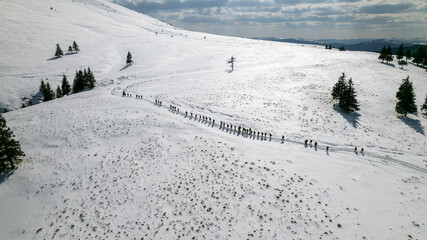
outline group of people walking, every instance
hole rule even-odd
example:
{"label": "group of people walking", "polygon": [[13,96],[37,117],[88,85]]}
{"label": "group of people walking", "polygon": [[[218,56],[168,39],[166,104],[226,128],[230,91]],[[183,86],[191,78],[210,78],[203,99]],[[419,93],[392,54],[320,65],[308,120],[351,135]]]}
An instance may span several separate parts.
{"label": "group of people walking", "polygon": [[191,120],[194,118],[195,121],[199,120],[199,122],[201,121],[203,123],[208,123],[210,125],[214,126],[215,124],[215,120],[213,118],[209,117],[203,115],[203,116],[199,114],[200,115],[194,114],[191,112],[189,116],[187,111],[186,110],[184,118],[189,117],[190,121]]}
{"label": "group of people walking", "polygon": [[252,139],[267,140],[268,136],[270,141],[272,140],[272,135],[271,133],[269,134],[265,132],[261,132],[253,130],[251,129],[253,128],[247,128],[240,126],[229,124],[221,121],[220,124],[219,128],[228,132],[233,132],[238,135],[242,135],[243,137],[247,137]]}
{"label": "group of people walking", "polygon": [[169,111],[174,113],[179,114],[179,108],[175,107],[177,106],[170,105],[169,107]]}
{"label": "group of people walking", "polygon": [[[127,94],[125,90],[123,90],[122,96],[125,97],[132,97],[132,94],[128,93]],[[136,94],[135,97],[137,99],[142,99],[142,95],[140,95]]]}
{"label": "group of people walking", "polygon": [[161,107],[162,105],[162,101],[156,99],[154,105]]}
{"label": "group of people walking", "polygon": [[[240,126],[234,125],[227,123],[221,121],[219,125],[219,129],[228,132],[232,133],[253,139],[266,140],[272,141],[272,133],[262,132],[256,131],[251,128],[247,128]],[[185,111],[185,118],[189,117],[190,120],[194,118],[195,122],[197,119],[203,123],[207,123],[210,125],[215,126],[215,119],[199,114],[193,114],[191,111],[189,115],[187,111]],[[179,114],[179,108],[173,105],[169,105],[169,111],[173,113]],[[304,144],[305,147],[309,146],[312,147],[313,145],[313,140],[305,139]],[[154,105],[161,107],[162,105],[162,101],[155,99]],[[132,97],[132,94],[127,93],[123,89],[123,97]],[[314,145],[316,152],[319,144],[315,140]],[[364,155],[364,148],[361,147],[360,154]],[[136,95],[136,99],[142,99],[142,95]],[[283,134],[280,142],[284,143],[285,139]],[[358,154],[358,149],[356,146],[353,153]],[[326,146],[326,153],[329,154],[329,146]]]}

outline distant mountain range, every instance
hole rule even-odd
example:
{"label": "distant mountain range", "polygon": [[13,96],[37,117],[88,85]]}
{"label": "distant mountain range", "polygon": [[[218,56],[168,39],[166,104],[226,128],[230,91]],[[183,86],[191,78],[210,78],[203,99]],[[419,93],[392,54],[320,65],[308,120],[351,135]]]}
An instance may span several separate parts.
{"label": "distant mountain range", "polygon": [[427,41],[427,37],[425,37],[407,40],[395,39],[347,39],[343,40],[333,39],[308,40],[299,38],[286,38],[288,39],[280,38],[269,37],[265,38],[254,38],[252,39],[271,41],[285,42],[303,44],[324,45],[330,45],[334,48],[338,48],[343,47],[347,50],[354,51],[380,52],[384,46],[391,46],[394,53],[398,47],[403,44],[405,51],[409,48],[412,52],[417,50],[421,45],[426,45]]}

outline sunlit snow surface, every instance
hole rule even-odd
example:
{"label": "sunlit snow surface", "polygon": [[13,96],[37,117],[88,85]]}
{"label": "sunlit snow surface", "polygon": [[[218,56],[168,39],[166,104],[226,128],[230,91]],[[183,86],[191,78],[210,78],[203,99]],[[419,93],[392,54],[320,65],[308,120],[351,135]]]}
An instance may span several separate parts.
{"label": "sunlit snow surface", "polygon": [[[97,87],[93,90],[4,114],[27,156],[18,169],[0,183],[0,239],[135,239],[320,239],[390,239],[427,239],[427,166],[426,117],[420,114],[402,118],[394,112],[395,94],[402,79],[409,75],[415,89],[418,107],[422,103],[427,92],[426,70],[410,65],[401,70],[395,61],[390,65],[380,63],[374,53],[327,50],[320,46],[268,42],[218,36],[182,30],[110,3],[99,1],[23,1],[1,0],[0,8],[0,106],[15,109],[22,105],[21,99],[37,93],[41,78],[46,79],[56,89],[65,73],[71,84],[76,70],[90,67],[95,73]],[[343,71],[353,79],[361,106],[359,114],[347,114],[334,107],[330,95],[331,88]],[[231,124],[273,134],[272,141],[242,136],[198,119],[183,117],[185,112],[206,116]],[[81,52],[54,59],[55,45],[59,43],[65,53],[72,41],[79,43]],[[318,150],[302,144],[305,138],[319,142]],[[235,70],[231,72],[225,61],[233,55],[236,59]],[[132,52],[134,64],[127,68],[124,63],[128,51]],[[365,148],[365,155],[352,153],[355,146]],[[168,110],[170,103],[180,109],[180,115]],[[155,99],[163,101],[163,107],[153,105]],[[133,97],[121,97],[123,89]],[[325,151],[325,145],[331,148],[328,156]],[[282,144],[279,140],[283,134],[286,141]],[[143,99],[135,99],[136,94],[143,95]]]}

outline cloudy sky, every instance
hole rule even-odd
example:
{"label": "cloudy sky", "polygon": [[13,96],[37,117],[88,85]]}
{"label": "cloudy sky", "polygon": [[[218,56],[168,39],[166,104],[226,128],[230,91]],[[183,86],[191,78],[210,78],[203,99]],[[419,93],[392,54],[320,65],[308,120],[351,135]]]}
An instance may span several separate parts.
{"label": "cloudy sky", "polygon": [[248,37],[269,37],[292,38],[321,39],[333,38],[337,39],[374,38],[411,38],[427,36],[427,0],[422,0],[111,0],[114,2],[129,8],[149,15],[185,29],[224,35]]}

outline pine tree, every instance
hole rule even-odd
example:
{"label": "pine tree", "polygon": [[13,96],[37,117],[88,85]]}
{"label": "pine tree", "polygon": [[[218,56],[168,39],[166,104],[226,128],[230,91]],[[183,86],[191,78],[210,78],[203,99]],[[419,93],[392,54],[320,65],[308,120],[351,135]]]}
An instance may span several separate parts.
{"label": "pine tree", "polygon": [[339,77],[338,81],[333,87],[332,94],[332,98],[335,100],[340,100],[341,96],[343,96],[343,94],[347,87],[347,84],[345,79],[346,77],[345,73],[342,73],[342,76]]}
{"label": "pine tree", "polygon": [[382,64],[386,58],[386,49],[385,45],[382,49],[378,58],[380,60],[382,60]]}
{"label": "pine tree", "polygon": [[78,53],[80,51],[79,47],[75,41],[73,41],[73,48],[74,52]]}
{"label": "pine tree", "polygon": [[407,65],[407,62],[404,60],[399,60],[398,62],[399,66],[400,64],[402,69],[403,69],[403,66]]}
{"label": "pine tree", "polygon": [[85,68],[83,71],[83,83],[84,87],[88,86],[89,85],[89,81],[87,71]]}
{"label": "pine tree", "polygon": [[46,87],[45,83],[44,83],[43,79],[41,79],[41,83],[39,89],[39,91],[43,93],[45,91]]}
{"label": "pine tree", "polygon": [[396,104],[395,111],[400,114],[404,114],[405,118],[408,113],[415,113],[417,112],[417,108],[415,104],[415,96],[412,84],[409,80],[409,76],[405,79],[403,79],[402,83],[399,88],[398,92],[396,94],[396,99],[397,97],[398,101]]}
{"label": "pine tree", "polygon": [[235,57],[231,56],[232,57],[228,60],[227,61],[228,64],[230,64],[232,72],[234,69],[234,64],[236,60]]}
{"label": "pine tree", "polygon": [[21,149],[19,141],[13,139],[14,135],[12,130],[6,126],[6,121],[3,116],[0,115],[0,173],[5,173],[15,168],[15,164],[19,163],[25,155]]}
{"label": "pine tree", "polygon": [[73,86],[73,92],[76,93],[80,92],[80,91],[84,90],[84,80],[83,73],[80,69],[79,71],[76,71],[76,75],[74,79]]}
{"label": "pine tree", "polygon": [[350,78],[348,82],[347,86],[344,90],[339,102],[339,107],[344,110],[352,112],[355,111],[359,110],[359,106],[358,102],[356,98],[356,93],[354,88],[352,79]]}
{"label": "pine tree", "polygon": [[130,52],[128,52],[127,57],[126,63],[127,65],[131,65],[133,63],[132,56]]}
{"label": "pine tree", "polygon": [[54,99],[55,98],[55,94],[51,87],[49,83],[46,83],[45,91],[43,93],[43,97],[44,95],[43,101],[46,102]]}
{"label": "pine tree", "polygon": [[72,50],[71,44],[68,48],[68,52],[71,53],[73,53],[73,48]]}
{"label": "pine tree", "polygon": [[417,51],[414,55],[413,62],[418,65],[423,63],[423,61],[426,56],[426,51],[423,45],[419,47]]}
{"label": "pine tree", "polygon": [[63,93],[61,88],[58,86],[57,85],[56,94],[56,98],[59,98],[63,97]]}
{"label": "pine tree", "polygon": [[59,58],[63,56],[63,52],[58,43],[57,42],[55,55],[58,59]]}
{"label": "pine tree", "polygon": [[67,78],[64,73],[63,78],[61,88],[63,95],[64,96],[70,93],[71,89],[69,82],[68,83]]}
{"label": "pine tree", "polygon": [[390,46],[388,46],[386,50],[385,60],[387,63],[393,61],[393,56],[392,51]]}
{"label": "pine tree", "polygon": [[411,54],[412,56],[411,51],[409,48],[406,52],[405,57],[406,57],[406,61],[409,61],[407,60],[411,59]]}
{"label": "pine tree", "polygon": [[93,89],[95,87],[95,83],[96,81],[92,71],[91,71],[89,67],[88,68],[87,73],[88,77],[87,75],[88,80],[88,84],[87,86],[91,89]]}
{"label": "pine tree", "polygon": [[421,106],[421,111],[423,111],[425,115],[426,113],[427,115],[427,95],[426,95],[424,104]]}
{"label": "pine tree", "polygon": [[403,59],[404,55],[404,51],[402,43],[397,50],[396,55],[396,57],[398,61],[402,59]]}

